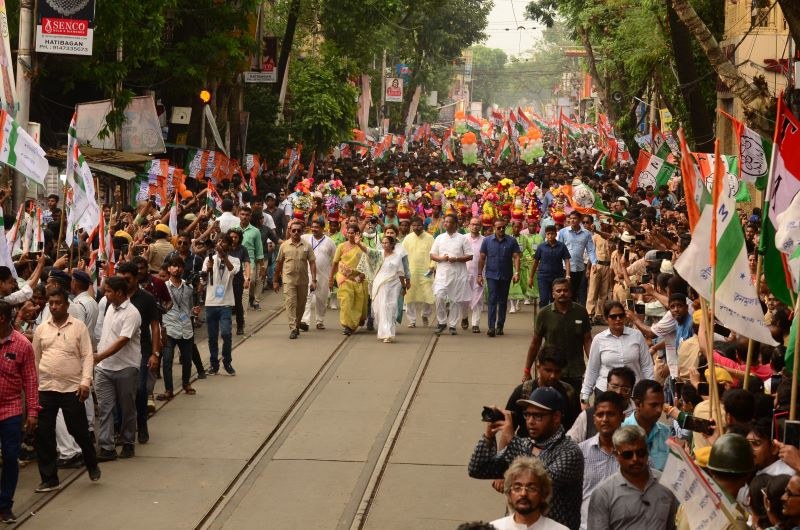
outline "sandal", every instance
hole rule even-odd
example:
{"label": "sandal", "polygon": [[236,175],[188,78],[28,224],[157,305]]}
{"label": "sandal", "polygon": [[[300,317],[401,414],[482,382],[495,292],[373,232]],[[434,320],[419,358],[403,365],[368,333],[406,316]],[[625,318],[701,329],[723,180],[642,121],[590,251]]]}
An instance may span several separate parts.
{"label": "sandal", "polygon": [[187,386],[183,386],[184,393],[188,395],[194,395],[197,393],[196,390],[191,387],[191,385],[185,385]]}
{"label": "sandal", "polygon": [[167,401],[171,400],[174,396],[173,392],[169,391],[165,392],[157,395],[156,398],[158,401]]}
{"label": "sandal", "polygon": [[318,330],[322,330],[326,329],[324,324],[322,323],[317,323],[316,325],[316,329]]}

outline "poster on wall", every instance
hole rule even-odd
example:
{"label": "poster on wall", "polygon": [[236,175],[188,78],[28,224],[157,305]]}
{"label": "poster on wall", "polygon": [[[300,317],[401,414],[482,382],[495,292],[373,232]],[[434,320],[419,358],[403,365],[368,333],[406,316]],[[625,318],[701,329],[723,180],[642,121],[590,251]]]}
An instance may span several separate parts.
{"label": "poster on wall", "polygon": [[386,91],[385,100],[388,102],[403,102],[403,78],[386,78]]}
{"label": "poster on wall", "polygon": [[36,32],[36,51],[42,53],[92,56],[95,6],[95,0],[39,0],[38,5]]}

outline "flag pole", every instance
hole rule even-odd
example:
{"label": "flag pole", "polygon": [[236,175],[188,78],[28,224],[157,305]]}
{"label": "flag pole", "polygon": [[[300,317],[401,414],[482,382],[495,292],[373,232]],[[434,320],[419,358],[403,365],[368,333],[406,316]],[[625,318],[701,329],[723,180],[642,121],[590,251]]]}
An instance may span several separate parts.
{"label": "flag pole", "polygon": [[66,205],[67,187],[66,178],[65,180],[63,190],[63,196],[61,212],[60,220],[59,233],[58,238],[56,242],[56,252],[55,259],[57,260],[59,256],[61,246],[60,246],[64,236],[65,222],[65,215],[67,204]]}
{"label": "flag pole", "polygon": [[[796,335],[795,339],[793,365],[792,380],[789,419],[793,421],[796,419],[797,411],[798,379],[797,375],[800,368],[800,341]],[[794,306],[794,313],[796,316],[799,309],[800,311],[800,298],[799,296]]]}

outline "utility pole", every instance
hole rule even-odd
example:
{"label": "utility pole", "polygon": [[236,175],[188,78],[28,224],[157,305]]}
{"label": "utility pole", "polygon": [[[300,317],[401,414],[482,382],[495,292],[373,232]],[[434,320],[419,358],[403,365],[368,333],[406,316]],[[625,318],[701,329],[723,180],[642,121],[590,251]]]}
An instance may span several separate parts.
{"label": "utility pole", "polygon": [[[19,106],[15,118],[20,127],[27,131],[29,126],[31,76],[33,55],[32,51],[33,19],[34,0],[20,0],[20,9],[19,32],[16,79],[17,102]],[[27,192],[26,177],[18,172],[14,172],[13,181],[13,202],[15,210],[26,200]]]}
{"label": "utility pole", "polygon": [[380,106],[376,113],[377,121],[376,125],[379,131],[382,130],[382,118],[384,117],[386,101],[385,99],[386,93],[386,49],[384,48],[383,50],[381,68],[380,72],[381,78],[381,87]]}

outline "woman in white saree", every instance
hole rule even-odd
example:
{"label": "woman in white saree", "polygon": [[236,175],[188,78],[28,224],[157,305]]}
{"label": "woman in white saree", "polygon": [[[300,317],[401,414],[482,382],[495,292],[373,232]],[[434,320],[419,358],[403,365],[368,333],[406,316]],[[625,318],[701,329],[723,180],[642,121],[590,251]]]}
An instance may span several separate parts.
{"label": "woman in white saree", "polygon": [[377,330],[377,338],[385,343],[393,342],[396,331],[398,304],[400,297],[405,291],[405,276],[401,253],[395,251],[396,239],[391,236],[384,236],[381,241],[383,251],[369,251],[369,259],[372,263],[376,263],[375,259],[381,259],[378,254],[382,254],[380,265],[371,269],[377,270],[372,281],[371,290],[373,312]]}

